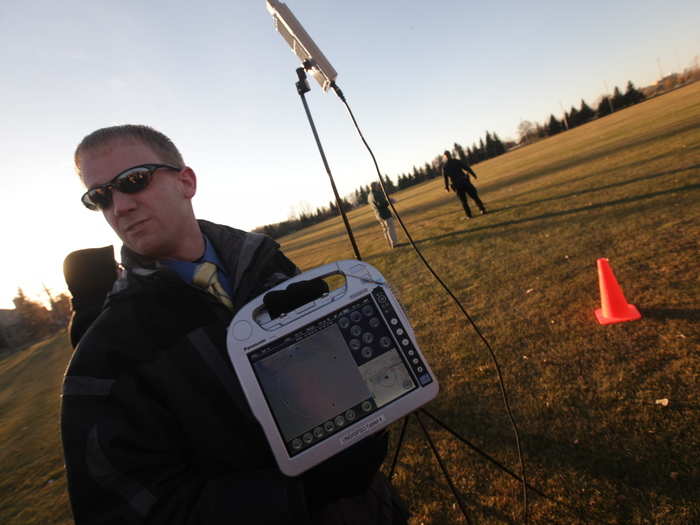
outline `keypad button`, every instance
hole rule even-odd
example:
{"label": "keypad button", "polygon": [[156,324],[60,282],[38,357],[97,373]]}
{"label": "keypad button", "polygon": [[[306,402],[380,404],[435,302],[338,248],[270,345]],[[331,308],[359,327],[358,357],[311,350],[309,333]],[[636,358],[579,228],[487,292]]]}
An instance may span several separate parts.
{"label": "keypad button", "polygon": [[348,318],[346,317],[341,317],[338,321],[339,326],[343,329],[346,329],[350,324],[350,322]]}
{"label": "keypad button", "polygon": [[350,332],[352,336],[359,337],[362,332],[362,328],[358,325],[354,325],[350,328]]}
{"label": "keypad button", "polygon": [[326,432],[330,433],[334,431],[335,427],[335,425],[333,421],[326,421],[324,424],[324,428]]}
{"label": "keypad button", "polygon": [[350,409],[345,412],[345,419],[349,422],[354,421],[356,417],[356,414],[354,410],[352,409]]}
{"label": "keypad button", "polygon": [[406,353],[410,356],[413,356],[415,353],[416,352],[412,349],[411,349]]}
{"label": "keypad button", "polygon": [[370,332],[365,332],[362,336],[362,340],[365,344],[369,344],[373,342],[374,340],[374,335]]}
{"label": "keypad button", "polygon": [[361,343],[359,339],[351,339],[349,342],[349,347],[353,350],[357,350],[361,347]]}
{"label": "keypad button", "polygon": [[417,358],[413,358],[412,361],[413,364],[417,364],[419,363],[419,359]]}
{"label": "keypad button", "polygon": [[292,442],[292,448],[295,450],[300,450],[303,444],[301,439],[297,438],[295,438]]}
{"label": "keypad button", "polygon": [[343,416],[341,415],[339,415],[335,417],[334,422],[336,426],[341,427],[345,424],[345,420]]}
{"label": "keypad button", "polygon": [[319,426],[319,427],[314,428],[313,433],[316,438],[321,438],[324,434],[324,433],[323,429]]}
{"label": "keypad button", "polygon": [[362,318],[362,316],[360,312],[358,311],[353,311],[350,315],[350,319],[354,322],[359,322]]}
{"label": "keypad button", "polygon": [[416,368],[417,373],[422,373],[424,370],[425,369],[421,366],[420,366]]}
{"label": "keypad button", "polygon": [[304,434],[302,440],[307,444],[309,444],[313,442],[313,435],[309,432],[308,432]]}
{"label": "keypad button", "polygon": [[371,402],[369,401],[364,401],[361,406],[361,407],[364,412],[369,412],[371,411],[373,407]]}
{"label": "keypad button", "polygon": [[379,342],[382,347],[387,348],[390,346],[391,346],[391,339],[388,337],[384,336],[382,337],[381,337]]}
{"label": "keypad button", "polygon": [[404,338],[401,342],[403,346],[408,346],[410,342],[407,338]]}
{"label": "keypad button", "polygon": [[363,314],[368,317],[372,316],[374,314],[374,310],[372,306],[370,305],[365,305],[362,309]]}
{"label": "keypad button", "polygon": [[394,318],[390,319],[390,324],[395,325],[399,324],[398,323],[398,319],[397,318]]}
{"label": "keypad button", "polygon": [[396,334],[400,336],[404,334],[404,330],[400,328],[399,327],[396,331]]}
{"label": "keypad button", "polygon": [[373,353],[373,351],[371,347],[367,346],[363,348],[362,349],[361,354],[365,359],[369,359],[372,357]]}
{"label": "keypad button", "polygon": [[372,317],[371,319],[370,317],[369,323],[372,328],[375,328],[379,326],[380,324],[380,320],[376,317]]}

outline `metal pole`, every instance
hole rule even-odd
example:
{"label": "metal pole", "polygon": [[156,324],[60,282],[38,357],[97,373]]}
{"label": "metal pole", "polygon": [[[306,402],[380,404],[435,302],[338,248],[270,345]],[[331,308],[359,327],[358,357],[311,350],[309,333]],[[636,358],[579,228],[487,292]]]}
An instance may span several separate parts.
{"label": "metal pole", "polygon": [[296,71],[298,76],[298,80],[296,86],[301,99],[311,128],[319,151],[325,168],[329,178],[338,208],[341,214],[344,224],[349,236],[356,259],[361,261],[362,259],[348,220],[342,205],[341,199],[339,195],[329,166],[315,126],[304,94],[310,90],[306,78],[306,74],[304,68],[298,68]]}

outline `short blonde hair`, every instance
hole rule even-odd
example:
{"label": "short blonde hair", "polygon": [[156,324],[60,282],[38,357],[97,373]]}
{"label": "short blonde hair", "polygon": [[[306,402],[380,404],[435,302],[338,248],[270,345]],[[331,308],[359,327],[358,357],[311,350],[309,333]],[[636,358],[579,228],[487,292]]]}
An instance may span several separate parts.
{"label": "short blonde hair", "polygon": [[183,168],[185,164],[181,154],[171,139],[162,133],[149,126],[141,125],[125,124],[98,129],[84,137],[76,149],[74,155],[74,163],[80,175],[80,156],[87,151],[97,149],[115,141],[132,141],[146,145],[159,155],[162,162],[170,164],[174,167]]}

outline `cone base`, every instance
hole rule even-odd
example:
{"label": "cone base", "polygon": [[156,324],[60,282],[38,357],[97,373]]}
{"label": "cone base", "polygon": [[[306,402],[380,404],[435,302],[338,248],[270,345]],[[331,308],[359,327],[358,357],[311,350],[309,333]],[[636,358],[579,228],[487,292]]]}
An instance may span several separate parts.
{"label": "cone base", "polygon": [[595,315],[600,325],[604,325],[635,320],[639,319],[642,317],[640,313],[636,307],[632,304],[628,304],[626,312],[619,316],[612,316],[608,317],[604,316],[602,309],[595,309]]}

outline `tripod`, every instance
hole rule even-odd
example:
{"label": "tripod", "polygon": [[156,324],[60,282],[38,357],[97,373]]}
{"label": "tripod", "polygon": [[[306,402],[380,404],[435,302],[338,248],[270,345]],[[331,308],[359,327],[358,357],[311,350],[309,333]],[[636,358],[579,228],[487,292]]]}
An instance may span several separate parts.
{"label": "tripod", "polygon": [[[420,416],[423,413],[458,439],[487,459],[501,468],[516,479],[522,482],[522,478],[502,465],[496,460],[465,439],[424,409],[420,409],[414,413],[405,417],[397,447],[392,464],[389,478],[391,479],[394,473],[410,416],[414,415],[418,422],[438,464],[456,500],[467,523],[471,524],[465,505],[456,488],[453,481],[448,472],[444,462]],[[307,80],[305,68],[301,67],[296,69],[298,79],[295,85],[299,94],[327,174],[329,178],[338,209],[341,215],[356,258],[361,261],[362,259],[339,195],[324,151],[306,100],[305,95],[310,89]]]}

